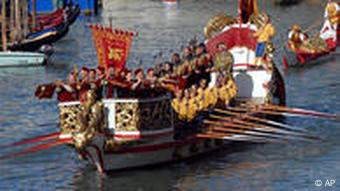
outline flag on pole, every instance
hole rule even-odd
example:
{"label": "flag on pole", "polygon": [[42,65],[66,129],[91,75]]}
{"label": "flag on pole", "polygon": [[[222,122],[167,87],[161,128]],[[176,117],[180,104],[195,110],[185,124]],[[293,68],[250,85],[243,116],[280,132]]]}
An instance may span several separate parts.
{"label": "flag on pole", "polygon": [[101,26],[95,25],[91,25],[93,39],[95,43],[96,53],[97,51],[98,64],[103,67],[108,68],[106,67],[112,66],[118,69],[124,69],[125,65],[128,58],[133,36],[137,35],[133,32],[122,30],[113,30],[110,28],[106,28]]}

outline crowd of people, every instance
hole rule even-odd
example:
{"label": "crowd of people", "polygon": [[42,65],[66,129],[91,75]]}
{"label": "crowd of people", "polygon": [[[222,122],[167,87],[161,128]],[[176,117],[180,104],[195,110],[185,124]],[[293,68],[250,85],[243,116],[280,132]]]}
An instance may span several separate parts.
{"label": "crowd of people", "polygon": [[175,97],[172,101],[172,107],[177,114],[179,120],[186,121],[191,121],[195,119],[201,111],[205,111],[212,107],[219,105],[224,106],[228,106],[230,102],[236,95],[237,90],[236,85],[232,77],[228,75],[219,74],[218,79],[217,77],[217,82],[214,86],[210,87],[207,86],[207,79],[201,79],[198,86],[194,84],[189,88],[185,89],[182,91],[176,91]]}
{"label": "crowd of people", "polygon": [[[138,98],[155,97],[171,93],[173,97],[172,105],[174,110],[178,115],[181,120],[190,121],[194,119],[200,111],[206,110],[217,104],[228,105],[231,99],[236,96],[236,87],[231,72],[231,67],[233,60],[232,56],[227,50],[225,45],[219,44],[217,48],[220,50],[215,56],[215,61],[207,52],[204,44],[200,44],[196,46],[191,45],[183,49],[183,57],[178,53],[173,53],[170,60],[163,63],[156,63],[154,68],[148,68],[145,74],[143,69],[139,68],[134,70],[120,69],[110,66],[106,68],[99,66],[96,68],[90,68],[82,67],[79,72],[76,68],[68,75],[67,83],[57,79],[53,84],[56,88],[58,100],[61,102],[84,100],[87,91],[91,90],[95,92],[98,100],[104,98]],[[215,84],[213,87],[208,87],[211,72],[219,73]]]}
{"label": "crowd of people", "polygon": [[178,91],[182,91],[193,87],[193,85],[198,85],[199,80],[203,79],[208,83],[210,80],[210,72],[216,70],[221,71],[225,69],[220,66],[221,59],[217,60],[215,68],[214,62],[209,54],[207,53],[205,45],[203,43],[196,46],[190,45],[183,50],[183,56],[181,57],[179,53],[173,53],[170,60],[163,63],[157,63],[154,68],[148,68],[145,74],[143,69],[139,68],[134,70],[124,69],[118,69],[112,66],[106,68],[99,66],[96,68],[88,68],[84,67],[78,72],[75,68],[68,76],[67,83],[57,79],[54,83],[58,94],[58,99],[60,102],[81,100],[84,93],[89,90],[95,91],[98,99],[105,98],[151,97],[170,92],[174,94]]}

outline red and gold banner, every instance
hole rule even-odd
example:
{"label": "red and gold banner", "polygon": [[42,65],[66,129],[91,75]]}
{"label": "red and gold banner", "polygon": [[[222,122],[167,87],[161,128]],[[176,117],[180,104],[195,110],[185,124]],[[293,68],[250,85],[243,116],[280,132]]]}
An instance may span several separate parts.
{"label": "red and gold banner", "polygon": [[110,66],[120,69],[124,68],[128,57],[132,41],[133,36],[137,34],[132,32],[124,30],[113,30],[110,28],[105,28],[101,26],[95,25],[91,25],[93,40],[94,40],[97,53],[98,61],[99,65],[106,68]]}

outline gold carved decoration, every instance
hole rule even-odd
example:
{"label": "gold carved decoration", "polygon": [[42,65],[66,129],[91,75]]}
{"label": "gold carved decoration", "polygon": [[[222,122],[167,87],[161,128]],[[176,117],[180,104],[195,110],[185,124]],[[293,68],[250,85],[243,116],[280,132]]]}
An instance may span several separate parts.
{"label": "gold carved decoration", "polygon": [[169,100],[158,101],[145,103],[116,103],[116,131],[127,131],[148,130],[153,130],[165,128],[170,127],[172,123],[171,106]]}
{"label": "gold carved decoration", "polygon": [[217,33],[222,31],[227,25],[231,25],[232,24],[237,23],[237,20],[234,18],[230,16],[222,14],[220,14],[211,18],[206,25],[204,29],[204,34],[206,39],[209,39],[214,36],[214,33]]}

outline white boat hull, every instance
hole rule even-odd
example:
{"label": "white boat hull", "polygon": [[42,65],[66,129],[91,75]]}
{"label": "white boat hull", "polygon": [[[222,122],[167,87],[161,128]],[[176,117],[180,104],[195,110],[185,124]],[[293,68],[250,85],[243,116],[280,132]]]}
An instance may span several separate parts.
{"label": "white boat hull", "polygon": [[183,160],[202,155],[223,147],[227,143],[219,141],[195,138],[160,142],[159,143],[145,144],[128,147],[120,150],[106,151],[101,143],[103,143],[101,138],[98,139],[86,148],[85,155],[83,152],[83,157],[96,166],[99,171],[103,172],[119,170],[125,170],[133,168],[139,168],[151,166]]}
{"label": "white boat hull", "polygon": [[17,67],[36,66],[40,66],[46,63],[46,57],[45,55],[40,53],[22,52],[0,52],[0,67]]}

